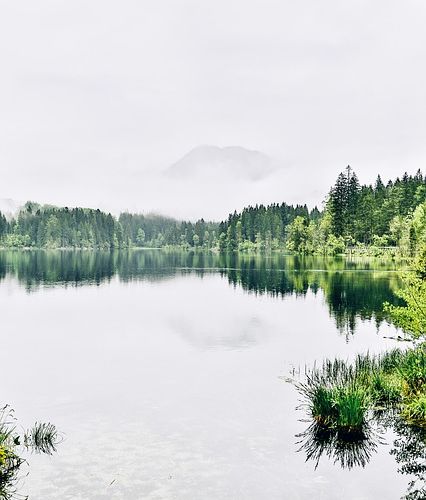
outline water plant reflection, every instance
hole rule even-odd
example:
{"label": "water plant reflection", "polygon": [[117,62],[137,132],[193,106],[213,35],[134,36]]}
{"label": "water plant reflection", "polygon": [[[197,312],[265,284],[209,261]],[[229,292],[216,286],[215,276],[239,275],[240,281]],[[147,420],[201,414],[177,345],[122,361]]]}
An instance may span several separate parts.
{"label": "water plant reflection", "polygon": [[383,440],[384,433],[388,430],[393,430],[397,437],[391,452],[400,466],[398,472],[414,476],[408,487],[407,499],[426,499],[426,415],[421,402],[425,399],[426,359],[425,345],[423,344],[405,350],[395,349],[380,356],[358,355],[352,365],[340,360],[328,360],[319,368],[315,367],[308,372],[305,381],[296,383],[296,387],[304,399],[299,408],[306,410],[309,426],[303,433],[298,435],[299,451],[306,453],[306,460],[313,460],[316,468],[323,455],[343,468],[364,467]]}
{"label": "water plant reflection", "polygon": [[380,434],[378,430],[374,430],[369,423],[365,423],[361,428],[354,432],[347,432],[327,427],[315,421],[313,421],[303,433],[296,435],[301,439],[297,442],[301,445],[298,451],[303,451],[306,455],[306,461],[311,460],[315,462],[315,468],[317,467],[322,456],[324,455],[335,463],[339,464],[342,468],[351,469],[357,466],[364,467],[369,461],[372,455],[377,449],[380,438]]}
{"label": "water plant reflection", "polygon": [[426,429],[408,424],[395,413],[389,410],[381,412],[375,412],[371,420],[356,432],[348,433],[326,427],[315,421],[311,422],[304,432],[297,435],[299,447],[298,451],[306,454],[306,461],[313,461],[317,469],[321,458],[325,458],[345,469],[351,469],[355,467],[365,467],[380,445],[386,444],[384,437],[385,429],[391,429],[396,436],[390,452],[394,457],[398,465],[398,472],[410,478],[406,494],[403,498],[407,500],[424,500],[426,496]]}

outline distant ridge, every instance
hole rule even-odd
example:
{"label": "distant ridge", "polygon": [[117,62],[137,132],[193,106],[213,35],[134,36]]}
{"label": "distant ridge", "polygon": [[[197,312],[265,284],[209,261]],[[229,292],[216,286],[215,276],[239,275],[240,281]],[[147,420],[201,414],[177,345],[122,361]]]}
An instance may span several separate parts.
{"label": "distant ridge", "polygon": [[271,159],[266,155],[258,151],[250,150],[237,146],[222,147],[207,145],[203,145],[193,149],[183,157],[167,169],[165,173],[169,177],[186,179],[190,177],[199,179],[206,178],[215,178],[219,177],[244,180],[255,181],[260,180],[268,176],[275,168]]}

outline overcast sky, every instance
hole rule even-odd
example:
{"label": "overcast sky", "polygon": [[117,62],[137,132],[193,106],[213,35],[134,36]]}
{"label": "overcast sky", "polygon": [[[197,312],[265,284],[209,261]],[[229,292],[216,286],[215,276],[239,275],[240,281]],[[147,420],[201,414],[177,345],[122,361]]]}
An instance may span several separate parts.
{"label": "overcast sky", "polygon": [[[95,206],[112,209],[155,210],[182,217],[225,217],[229,210],[240,209],[244,203],[280,201],[320,203],[335,177],[349,162],[364,182],[371,182],[380,171],[385,179],[426,167],[426,4],[425,0],[384,1],[192,0],[50,0],[0,1],[0,198],[29,199],[60,204]],[[163,170],[200,144],[242,147],[264,152],[283,167],[278,173],[260,181],[217,180],[185,183],[163,177]]]}

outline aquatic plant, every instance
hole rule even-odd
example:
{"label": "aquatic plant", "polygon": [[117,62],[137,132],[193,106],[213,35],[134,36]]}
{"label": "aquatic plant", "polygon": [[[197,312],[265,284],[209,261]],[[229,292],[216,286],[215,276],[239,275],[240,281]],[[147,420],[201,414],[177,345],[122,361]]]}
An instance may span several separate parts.
{"label": "aquatic plant", "polygon": [[402,417],[408,421],[414,424],[422,427],[426,427],[426,393],[421,393],[415,395],[407,401],[403,408],[401,412]]}
{"label": "aquatic plant", "polygon": [[372,428],[382,430],[392,427],[398,436],[391,452],[401,466],[398,471],[413,477],[409,484],[406,500],[426,499],[426,341],[426,246],[415,263],[416,274],[411,276],[407,287],[399,295],[405,302],[405,306],[386,305],[386,310],[396,325],[403,329],[413,343],[413,347],[404,350],[394,349],[380,356],[358,355],[350,365],[342,360],[326,360],[320,368],[315,367],[306,373],[306,380],[295,384],[303,399],[302,407],[306,408],[311,419],[310,426],[300,435],[301,450],[306,451],[306,460],[315,460],[317,465],[322,455],[326,455],[343,467],[364,466],[375,449]]}
{"label": "aquatic plant", "polygon": [[396,369],[401,378],[404,382],[405,386],[405,390],[408,395],[417,393],[422,391],[426,391],[426,353],[424,345],[414,349],[407,350],[402,360]]}
{"label": "aquatic plant", "polygon": [[376,368],[376,360],[368,355],[357,357],[353,366],[338,359],[325,361],[321,368],[314,368],[307,373],[306,381],[295,385],[305,400],[301,405],[306,407],[311,417],[320,425],[349,433],[358,433],[367,421],[367,412],[370,405],[370,394],[365,381],[370,379]]}
{"label": "aquatic plant", "polygon": [[402,382],[400,378],[393,373],[387,373],[383,370],[372,374],[369,388],[371,400],[374,402],[374,409],[384,409],[399,404],[402,400]]}
{"label": "aquatic plant", "polygon": [[312,398],[310,408],[310,412],[315,421],[325,426],[332,427],[333,422],[336,420],[336,409],[334,405],[334,398],[333,389],[321,385],[312,390]]}
{"label": "aquatic plant", "polygon": [[54,452],[59,441],[59,436],[54,425],[47,423],[37,423],[30,429],[22,434],[17,432],[16,418],[12,409],[7,405],[0,409],[0,499],[8,500],[16,497],[15,485],[21,467],[25,461],[18,453],[21,448],[41,453],[50,454]]}
{"label": "aquatic plant", "polygon": [[336,415],[335,426],[339,432],[348,434],[357,433],[362,429],[366,422],[366,416],[368,408],[368,404],[369,396],[367,391],[361,386],[354,383],[345,386],[339,387],[335,394],[334,403],[336,410]]}
{"label": "aquatic plant", "polygon": [[423,346],[404,350],[395,349],[381,356],[358,355],[351,364],[339,359],[325,361],[321,368],[315,367],[306,372],[306,380],[295,384],[303,399],[301,406],[307,409],[309,416],[318,424],[347,433],[360,431],[369,418],[369,413],[391,408],[399,410],[402,416],[419,425],[426,425],[426,352]]}

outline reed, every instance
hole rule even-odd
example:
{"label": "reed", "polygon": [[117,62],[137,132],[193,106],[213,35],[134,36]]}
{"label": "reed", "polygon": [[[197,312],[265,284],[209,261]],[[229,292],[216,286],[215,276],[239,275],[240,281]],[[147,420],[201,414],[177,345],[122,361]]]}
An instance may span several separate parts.
{"label": "reed", "polygon": [[426,426],[426,348],[422,345],[406,350],[394,349],[380,356],[358,355],[351,364],[339,359],[326,360],[321,367],[316,367],[306,372],[306,380],[295,384],[303,399],[301,407],[305,407],[313,421],[325,428],[336,430],[343,433],[359,433],[367,423],[371,414],[386,409],[398,410],[402,417],[417,425]]}

